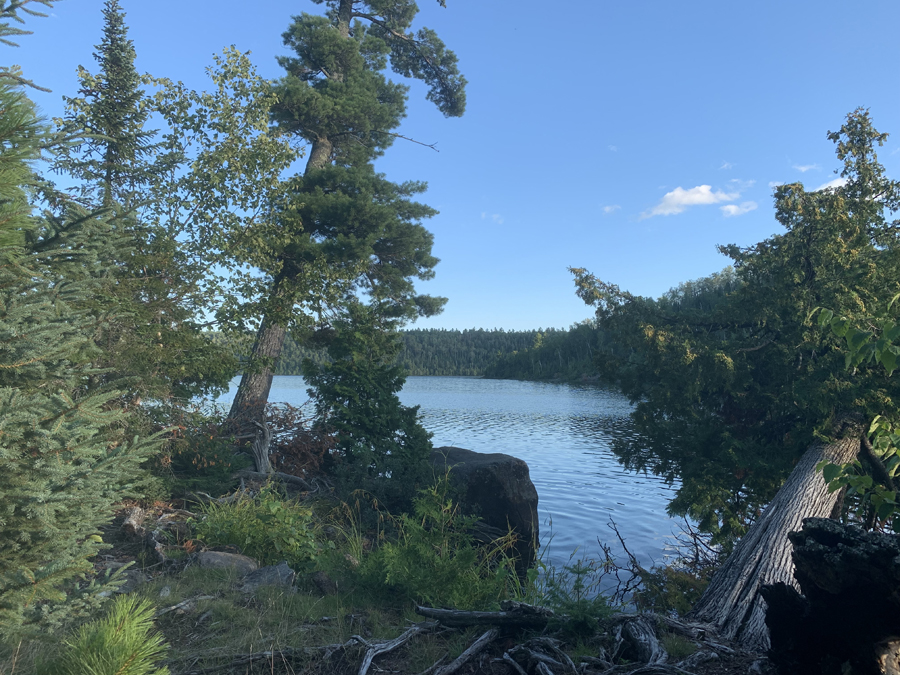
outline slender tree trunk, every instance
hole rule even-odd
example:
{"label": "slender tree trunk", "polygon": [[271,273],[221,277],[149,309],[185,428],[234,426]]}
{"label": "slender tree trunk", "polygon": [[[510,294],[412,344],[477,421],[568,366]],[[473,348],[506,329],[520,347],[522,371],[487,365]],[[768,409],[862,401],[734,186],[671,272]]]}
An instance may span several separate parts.
{"label": "slender tree trunk", "polygon": [[265,409],[271,387],[275,365],[282,352],[287,331],[286,327],[270,321],[268,317],[264,317],[257,334],[251,356],[251,364],[258,363],[260,359],[265,359],[266,367],[250,367],[243,374],[228,416],[229,421],[239,435],[255,432],[254,420],[263,424]]}
{"label": "slender tree trunk", "polygon": [[815,466],[824,460],[839,464],[851,461],[860,451],[859,429],[855,426],[841,439],[827,445],[814,445],[805,452],[785,483],[724,564],[688,616],[692,620],[712,625],[722,637],[736,641],[746,648],[755,651],[766,651],[769,647],[769,636],[765,621],[765,603],[758,591],[761,585],[781,582],[796,587],[788,532],[801,530],[803,519],[811,517],[826,518],[830,515],[838,498],[838,493],[830,493],[820,471]]}

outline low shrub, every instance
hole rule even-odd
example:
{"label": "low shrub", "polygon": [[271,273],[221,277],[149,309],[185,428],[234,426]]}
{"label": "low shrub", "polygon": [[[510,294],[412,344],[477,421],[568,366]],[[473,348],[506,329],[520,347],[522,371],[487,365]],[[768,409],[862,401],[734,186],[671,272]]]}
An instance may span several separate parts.
{"label": "low shrub", "polygon": [[458,506],[448,496],[450,488],[446,474],[430,487],[420,490],[413,504],[413,513],[391,518],[396,530],[396,537],[384,542],[364,560],[360,568],[368,584],[378,586],[396,596],[420,603],[464,609],[482,609],[496,607],[500,600],[517,596],[521,589],[512,558],[515,535],[511,533],[486,544],[477,544],[471,532],[478,518],[460,515]]}
{"label": "low shrub", "polygon": [[234,474],[239,470],[252,466],[252,461],[247,455],[235,455],[233,438],[221,434],[225,425],[224,414],[216,408],[172,405],[154,409],[153,415],[160,428],[168,429],[167,440],[155,463],[154,471],[165,479],[171,495],[182,496],[189,492],[203,492],[217,496],[230,490],[235,484]]}
{"label": "low shrub", "polygon": [[582,558],[574,561],[570,559],[570,564],[563,566],[562,570],[546,568],[543,580],[543,604],[553,609],[557,616],[550,624],[565,637],[574,642],[589,638],[598,632],[602,620],[610,615],[613,611],[606,597],[599,593],[599,583],[605,572],[603,564],[595,560]]}
{"label": "low shrub", "polygon": [[245,496],[232,503],[220,504],[212,503],[202,507],[203,517],[191,521],[197,539],[207,546],[234,546],[263,565],[277,564],[285,559],[296,572],[313,566],[318,555],[318,547],[314,536],[312,511],[293,500],[285,500],[272,485],[266,485],[255,497]]}

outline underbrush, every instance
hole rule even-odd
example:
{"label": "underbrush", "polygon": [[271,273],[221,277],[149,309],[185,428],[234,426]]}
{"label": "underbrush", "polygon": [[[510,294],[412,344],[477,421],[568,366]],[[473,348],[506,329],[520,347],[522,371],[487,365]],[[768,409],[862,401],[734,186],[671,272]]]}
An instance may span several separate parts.
{"label": "underbrush", "polygon": [[264,486],[255,496],[242,495],[231,503],[212,503],[202,506],[202,517],[191,521],[196,539],[207,547],[230,546],[238,548],[246,555],[255,559],[262,565],[273,565],[285,560],[297,572],[313,570],[320,550],[313,529],[312,510],[297,501],[283,498],[272,484]]}
{"label": "underbrush", "polygon": [[[270,653],[266,672],[314,672],[321,646],[353,644],[352,635],[371,641],[393,639],[422,618],[415,613],[415,604],[464,610],[496,610],[503,600],[516,600],[549,607],[557,614],[548,627],[571,655],[596,653],[605,622],[622,604],[600,593],[602,578],[629,568],[616,568],[607,546],[599,559],[574,558],[558,569],[540,559],[523,580],[516,573],[514,532],[488,542],[476,538],[477,518],[462,514],[451,496],[449,473],[417,493],[411,513],[391,514],[367,493],[355,492],[347,504],[330,498],[291,498],[270,483],[203,506],[184,540],[186,549],[224,547],[254,558],[261,565],[276,565],[284,559],[298,575],[294,587],[268,586],[246,594],[232,571],[196,567],[186,552],[177,574],[145,569],[156,577],[128,596],[159,607],[153,622],[169,646],[167,663],[173,673],[217,667],[242,655]],[[667,613],[686,611],[701,592],[712,569],[708,558],[686,557],[679,566],[643,570],[632,557],[630,601],[639,609]],[[441,655],[461,653],[477,635],[474,629],[423,635],[392,658],[402,659],[401,672],[419,672],[431,666]],[[36,671],[38,657],[61,659],[69,652],[33,648],[12,670],[0,660],[0,675],[66,672],[60,665]],[[689,655],[694,645],[672,634],[663,639],[671,655]],[[85,652],[97,647],[83,631],[68,640]],[[324,575],[334,589],[325,593],[314,575]],[[278,656],[290,660],[278,666],[273,660]],[[359,659],[355,646],[346,658]],[[245,672],[258,672],[249,663]]]}

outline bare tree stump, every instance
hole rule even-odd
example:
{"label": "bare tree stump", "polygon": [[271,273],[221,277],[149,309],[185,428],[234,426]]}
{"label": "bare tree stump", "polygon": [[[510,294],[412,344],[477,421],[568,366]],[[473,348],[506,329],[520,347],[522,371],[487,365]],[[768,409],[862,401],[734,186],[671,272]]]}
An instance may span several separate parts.
{"label": "bare tree stump", "polygon": [[762,592],[768,604],[766,619],[771,635],[771,659],[782,673],[818,675],[848,665],[854,673],[890,674],[899,673],[898,652],[900,645],[900,537],[869,532],[828,519],[809,519],[803,522],[803,529],[790,535],[794,548],[795,577],[802,594],[784,583],[763,587]]}

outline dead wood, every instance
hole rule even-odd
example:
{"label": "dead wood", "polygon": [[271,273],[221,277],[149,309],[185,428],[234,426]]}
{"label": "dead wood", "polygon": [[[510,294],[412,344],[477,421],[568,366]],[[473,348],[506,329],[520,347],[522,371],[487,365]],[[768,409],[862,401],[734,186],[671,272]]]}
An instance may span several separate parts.
{"label": "dead wood", "polygon": [[445,666],[443,666],[434,671],[435,675],[451,675],[459,670],[475,656],[481,652],[499,635],[499,631],[495,628],[491,628],[474,641],[462,654],[453,661]]}
{"label": "dead wood", "polygon": [[169,607],[158,610],[155,614],[157,618],[173,611],[177,612],[186,613],[192,611],[199,601],[206,600],[215,599],[216,596],[210,595],[199,595],[185,600]]}
{"label": "dead wood", "polygon": [[401,635],[392,640],[373,644],[368,642],[360,636],[352,636],[356,641],[366,646],[367,650],[357,675],[366,675],[375,658],[380,655],[394,650],[406,643],[416,635],[433,631],[437,626],[437,622],[424,622],[415,625],[410,628]]}
{"label": "dead wood", "polygon": [[500,606],[508,606],[509,610],[491,612],[481,611],[466,611],[431,608],[416,606],[416,613],[431,619],[439,620],[444,626],[457,627],[463,627],[481,625],[490,625],[516,627],[543,628],[554,615],[551,609],[519,603],[505,603]]}
{"label": "dead wood", "polygon": [[266,476],[272,473],[273,471],[269,457],[270,447],[272,435],[271,430],[267,424],[254,420],[251,423],[257,428],[257,432],[251,446],[251,451],[257,471]]}
{"label": "dead wood", "polygon": [[[622,646],[621,654],[630,660],[647,664],[662,664],[668,660],[668,655],[665,649],[661,644],[657,637],[655,621],[646,615],[635,615],[634,617],[621,623],[617,631],[616,642]],[[617,649],[613,656],[617,655]]]}
{"label": "dead wood", "polygon": [[125,519],[122,525],[123,531],[128,535],[134,537],[142,537],[144,534],[142,526],[147,513],[141,508],[136,506],[127,511]]}

